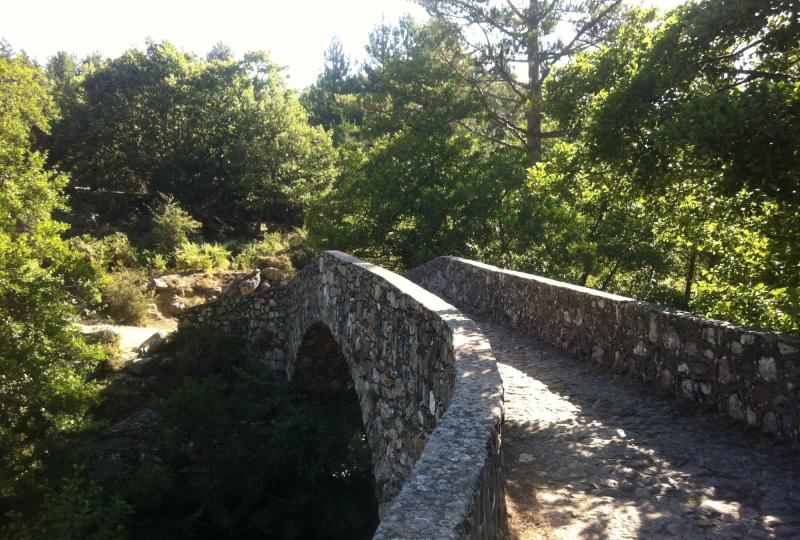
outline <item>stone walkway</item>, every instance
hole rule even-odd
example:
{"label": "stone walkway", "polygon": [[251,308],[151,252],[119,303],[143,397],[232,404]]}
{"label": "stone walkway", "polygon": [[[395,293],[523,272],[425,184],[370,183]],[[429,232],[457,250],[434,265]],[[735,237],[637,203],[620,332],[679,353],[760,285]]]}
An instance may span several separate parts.
{"label": "stone walkway", "polygon": [[592,367],[589,363],[572,359],[523,335],[486,322],[479,322],[493,347],[505,385],[504,470],[511,537],[522,539],[729,538],[800,538],[800,461],[788,448],[757,436],[740,433],[720,416],[695,412],[693,408],[653,396],[648,390]]}

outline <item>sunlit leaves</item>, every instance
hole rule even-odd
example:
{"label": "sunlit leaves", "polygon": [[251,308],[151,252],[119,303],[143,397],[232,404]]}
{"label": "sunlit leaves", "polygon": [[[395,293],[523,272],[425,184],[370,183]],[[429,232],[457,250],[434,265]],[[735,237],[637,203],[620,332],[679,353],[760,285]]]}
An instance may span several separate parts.
{"label": "sunlit leaves", "polygon": [[19,482],[23,482],[39,467],[44,441],[85,428],[90,421],[89,410],[96,399],[98,389],[85,378],[100,357],[99,352],[85,346],[73,324],[75,316],[73,302],[96,299],[95,270],[59,236],[67,227],[52,220],[51,213],[63,205],[61,192],[67,178],[44,169],[44,156],[31,149],[30,138],[34,129],[45,130],[53,111],[53,104],[47,92],[43,73],[21,56],[0,56],[0,235],[0,420],[0,500],[15,494]]}

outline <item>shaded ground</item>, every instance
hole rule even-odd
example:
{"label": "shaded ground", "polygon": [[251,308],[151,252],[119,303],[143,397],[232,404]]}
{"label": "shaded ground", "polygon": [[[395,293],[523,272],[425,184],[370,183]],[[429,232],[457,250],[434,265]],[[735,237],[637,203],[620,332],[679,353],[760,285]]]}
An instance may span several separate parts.
{"label": "shaded ground", "polygon": [[504,463],[510,528],[515,539],[729,538],[800,538],[800,461],[789,448],[752,434],[744,434],[719,415],[695,413],[691,408],[652,395],[648,391],[542,345],[528,337],[484,321],[480,325],[491,342],[505,385]]}

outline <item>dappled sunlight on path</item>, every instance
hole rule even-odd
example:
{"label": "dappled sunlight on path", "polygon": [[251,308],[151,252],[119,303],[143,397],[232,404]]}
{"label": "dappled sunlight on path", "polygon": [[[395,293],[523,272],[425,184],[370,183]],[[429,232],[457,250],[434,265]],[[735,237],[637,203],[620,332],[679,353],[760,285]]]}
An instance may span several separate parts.
{"label": "dappled sunlight on path", "polygon": [[743,435],[726,428],[727,421],[715,415],[697,413],[681,405],[658,398],[645,389],[594,368],[591,364],[571,359],[520,334],[489,323],[480,322],[498,360],[505,387],[506,415],[504,433],[504,463],[510,527],[515,538],[604,539],[641,538],[800,538],[800,463],[788,448],[754,436]]}

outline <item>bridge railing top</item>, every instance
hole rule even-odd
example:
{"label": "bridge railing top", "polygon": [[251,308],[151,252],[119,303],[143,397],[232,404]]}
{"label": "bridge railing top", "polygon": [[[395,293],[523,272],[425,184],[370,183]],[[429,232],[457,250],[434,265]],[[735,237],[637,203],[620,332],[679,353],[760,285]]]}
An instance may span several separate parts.
{"label": "bridge railing top", "polygon": [[[450,346],[440,349],[451,351],[455,375],[451,400],[428,438],[423,451],[411,470],[399,494],[390,505],[375,535],[376,539],[413,538],[428,538],[497,537],[498,527],[503,527],[504,505],[500,472],[500,436],[503,414],[503,386],[490,344],[474,322],[446,301],[398,274],[338,251],[327,251],[319,261],[319,271],[328,271],[332,256],[335,264],[353,265],[374,276],[397,292],[397,300],[407,295],[403,302],[411,301],[442,322],[440,338],[449,342]],[[428,344],[434,351],[436,345]]]}
{"label": "bridge railing top", "polygon": [[468,265],[498,274],[512,276],[517,278],[583,294],[596,298],[624,304],[635,304],[640,310],[677,317],[683,319],[690,319],[702,324],[725,328],[729,330],[754,334],[771,335],[793,340],[800,340],[800,336],[796,336],[786,333],[745,326],[723,320],[706,317],[687,311],[659,304],[639,300],[587,287],[560,281],[533,274],[502,268],[485,263],[455,256],[440,256],[418,267],[421,268],[438,260],[449,260]]}

